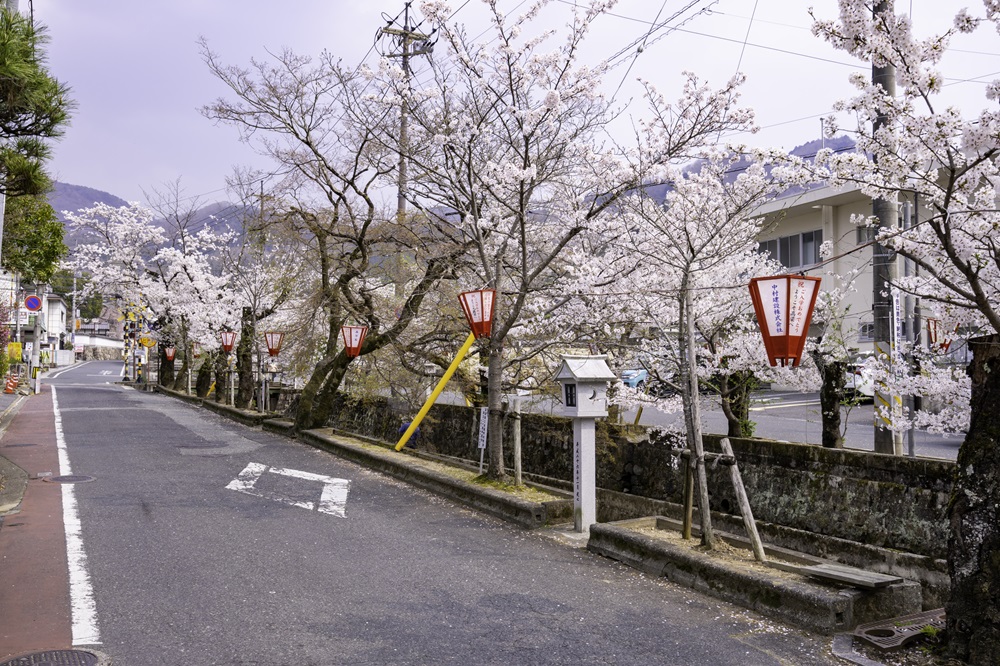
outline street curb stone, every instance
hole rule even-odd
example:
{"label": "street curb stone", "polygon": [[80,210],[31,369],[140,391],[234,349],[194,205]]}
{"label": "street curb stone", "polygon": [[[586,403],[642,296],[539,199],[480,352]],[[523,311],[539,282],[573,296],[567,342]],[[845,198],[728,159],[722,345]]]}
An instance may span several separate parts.
{"label": "street curb stone", "polygon": [[511,496],[500,491],[482,487],[409,462],[409,454],[392,452],[377,445],[362,446],[361,442],[354,443],[348,438],[334,434],[331,429],[316,429],[299,433],[301,441],[394,477],[462,504],[528,529],[532,529],[563,523],[572,518],[572,499],[547,502],[532,502]]}

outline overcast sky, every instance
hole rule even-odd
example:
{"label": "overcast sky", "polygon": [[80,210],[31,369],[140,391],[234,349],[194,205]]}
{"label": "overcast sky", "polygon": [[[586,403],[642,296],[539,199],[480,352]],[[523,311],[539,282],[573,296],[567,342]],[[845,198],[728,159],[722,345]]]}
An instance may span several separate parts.
{"label": "overcast sky", "polygon": [[[179,179],[184,192],[205,202],[226,200],[225,179],[235,165],[271,166],[239,142],[234,128],[216,125],[201,115],[198,108],[227,93],[202,63],[196,41],[203,36],[226,64],[244,64],[287,47],[301,54],[314,55],[326,49],[349,64],[377,62],[378,52],[371,48],[384,11],[394,17],[403,9],[403,1],[295,0],[283,3],[254,0],[173,0],[169,2],[138,2],[134,0],[33,0],[35,19],[49,27],[49,68],[56,77],[70,86],[78,108],[65,137],[57,144],[50,168],[56,180],[106,191],[128,200],[145,201],[144,193]],[[645,46],[638,55],[634,47],[621,56],[607,83],[607,94],[624,103],[638,95],[637,76],[653,81],[670,98],[677,97],[682,71],[689,70],[719,86],[739,69],[748,76],[742,101],[756,110],[761,133],[735,138],[756,145],[790,148],[819,137],[820,119],[836,100],[852,94],[847,79],[852,71],[870,71],[867,66],[833,50],[810,33],[809,3],[790,0],[622,0],[596,27],[587,58],[609,58],[645,35]],[[955,50],[943,64],[949,100],[969,112],[985,107],[984,81],[1000,75],[1000,38],[990,27],[952,43]],[[919,34],[939,31],[950,24],[950,13],[964,4],[932,0],[897,0],[897,9],[910,11]],[[465,23],[473,36],[487,30],[481,0],[451,0],[455,21]],[[540,17],[547,26],[564,24],[573,2],[555,0]],[[814,0],[816,15],[835,18],[835,0]],[[508,15],[523,10],[527,1],[498,0]],[[975,15],[983,13],[976,0],[968,5]],[[628,110],[642,116],[638,100]],[[21,11],[27,13],[32,3],[20,0]],[[652,27],[678,14],[665,28]]]}

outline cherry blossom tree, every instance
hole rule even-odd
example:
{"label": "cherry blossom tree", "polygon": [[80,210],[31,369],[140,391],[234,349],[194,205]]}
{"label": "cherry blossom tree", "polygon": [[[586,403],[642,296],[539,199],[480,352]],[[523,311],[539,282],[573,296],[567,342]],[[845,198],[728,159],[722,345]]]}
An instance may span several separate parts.
{"label": "cherry blossom tree", "polygon": [[[642,349],[650,365],[666,376],[679,376],[680,394],[692,470],[695,475],[703,543],[714,546],[708,497],[700,408],[700,377],[755,372],[765,364],[758,333],[752,329],[752,308],[746,287],[751,277],[776,272],[771,260],[757,252],[757,237],[764,221],[753,213],[779,186],[760,159],[741,161],[717,152],[693,169],[667,171],[664,179],[670,186],[663,200],[653,199],[642,189],[618,201],[619,217],[597,236],[608,244],[599,259],[600,271],[588,289],[595,296],[604,290],[608,305],[650,321],[659,334],[644,341]],[[676,398],[646,398],[667,411],[676,410]]]}
{"label": "cherry blossom tree", "polygon": [[[881,67],[893,65],[899,94],[893,98],[861,72],[851,78],[859,93],[836,108],[855,115],[858,152],[843,155],[823,154],[817,160],[831,183],[857,183],[867,195],[886,200],[916,197],[928,213],[909,229],[882,229],[879,242],[916,264],[918,274],[900,279],[898,287],[917,296],[938,315],[982,335],[970,341],[974,356],[969,372],[971,380],[971,416],[968,433],[959,452],[955,488],[949,508],[951,596],[947,608],[949,646],[954,655],[973,664],[995,663],[1000,647],[1000,569],[1000,453],[1000,373],[988,371],[1000,361],[1000,223],[996,202],[1000,183],[1000,80],[982,85],[989,106],[975,114],[938,102],[945,80],[936,68],[954,35],[1000,25],[1000,6],[994,0],[984,2],[984,15],[976,17],[964,9],[956,13],[953,24],[941,34],[922,39],[915,39],[908,16],[895,13],[891,2],[872,3],[859,0],[840,0],[838,20],[816,20],[813,32],[840,49]],[[828,134],[836,130],[833,118],[827,124]],[[878,117],[881,121],[876,132],[870,123]]]}
{"label": "cherry blossom tree", "polygon": [[607,63],[588,66],[582,62],[593,21],[613,3],[595,3],[575,9],[563,31],[540,31],[531,23],[548,1],[532,3],[522,15],[506,16],[489,1],[491,36],[488,42],[474,41],[461,26],[447,24],[448,6],[437,1],[422,4],[423,16],[439,26],[433,84],[411,89],[402,71],[387,67],[382,70],[395,85],[395,94],[368,99],[390,108],[404,102],[409,114],[410,156],[414,178],[409,196],[432,217],[436,214],[472,249],[468,267],[460,276],[470,289],[488,286],[498,290],[492,336],[482,350],[488,360],[489,406],[488,477],[505,478],[501,435],[502,395],[523,380],[513,373],[545,348],[573,336],[572,328],[555,325],[552,313],[568,301],[566,255],[584,232],[604,216],[613,215],[613,202],[640,184],[653,168],[691,155],[697,147],[714,140],[721,131],[749,126],[751,114],[736,107],[738,79],[714,91],[690,74],[677,104],[670,104],[651,86],[646,87],[651,117],[638,123],[638,149],[625,150],[607,143],[605,131],[614,114],[610,102],[599,94]]}
{"label": "cherry blossom tree", "polygon": [[235,292],[228,287],[229,277],[223,274],[215,258],[228,242],[228,236],[216,234],[211,228],[192,229],[182,221],[168,232],[172,220],[154,221],[153,211],[136,203],[120,207],[98,204],[93,207],[65,213],[68,223],[86,232],[86,241],[77,245],[69,260],[69,268],[89,272],[90,278],[83,290],[84,297],[96,293],[102,294],[106,302],[116,303],[121,311],[140,312],[145,319],[162,327],[164,336],[182,336],[210,351],[219,347],[218,327],[235,324],[240,305]]}
{"label": "cherry blossom tree", "polygon": [[[342,324],[363,323],[370,328],[360,355],[372,354],[397,340],[416,317],[427,294],[446,276],[465,249],[440,234],[431,233],[435,223],[391,219],[380,210],[376,193],[396,167],[395,152],[378,140],[377,133],[387,120],[361,98],[365,82],[326,52],[315,59],[285,51],[266,62],[253,61],[249,68],[225,65],[203,42],[202,55],[211,72],[231,89],[232,99],[220,99],[202,110],[207,116],[238,128],[243,139],[274,160],[283,179],[271,219],[301,241],[301,250],[315,269],[311,280],[301,285],[307,297],[297,301],[304,319],[300,328],[315,344],[308,379],[299,400],[296,424],[300,429],[322,426],[330,415],[336,395],[352,360],[338,344]],[[396,256],[417,257],[415,279],[394,284],[387,270]]]}

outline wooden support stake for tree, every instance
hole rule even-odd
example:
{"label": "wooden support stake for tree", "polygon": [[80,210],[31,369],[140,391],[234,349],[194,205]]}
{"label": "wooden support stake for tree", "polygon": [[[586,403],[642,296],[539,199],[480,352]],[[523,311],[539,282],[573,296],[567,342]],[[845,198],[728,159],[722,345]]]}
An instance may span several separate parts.
{"label": "wooden support stake for tree", "polygon": [[[756,560],[760,562],[766,562],[766,557],[762,543],[757,530],[755,522],[738,466],[735,462],[730,467],[730,474],[744,524],[751,542]],[[728,438],[722,438],[720,444],[724,455],[735,458],[731,444]]]}

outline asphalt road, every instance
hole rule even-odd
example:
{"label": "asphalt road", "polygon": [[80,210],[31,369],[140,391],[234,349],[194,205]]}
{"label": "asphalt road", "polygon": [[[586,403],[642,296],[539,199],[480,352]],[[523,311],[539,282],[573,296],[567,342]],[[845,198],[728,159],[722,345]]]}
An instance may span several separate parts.
{"label": "asphalt road", "polygon": [[294,441],[233,424],[211,413],[166,397],[114,385],[121,364],[92,362],[64,371],[46,381],[56,394],[56,412],[73,474],[93,477],[94,481],[74,484],[85,563],[71,578],[90,582],[74,588],[74,615],[81,608],[87,631],[116,665],[181,664],[629,664],[794,665],[833,664],[828,638],[809,635],[637,572],[554,538],[559,531],[534,534],[477,514]]}
{"label": "asphalt road", "polygon": [[[821,414],[818,393],[807,393],[776,391],[762,391],[755,395],[749,418],[755,422],[755,435],[773,440],[818,444],[822,442]],[[871,402],[848,408],[842,408],[842,423],[846,423],[845,448],[872,451],[874,447],[874,412]],[[917,456],[955,460],[963,439],[960,435],[938,435],[915,429],[913,433],[913,453]],[[727,433],[727,422],[716,397],[706,395],[703,399],[703,420],[706,432]],[[652,410],[644,410],[640,423],[662,425],[681,422],[679,415],[665,415]],[[908,434],[903,434],[903,451],[906,456],[910,453]],[[632,412],[626,419],[635,417]]]}
{"label": "asphalt road", "polygon": [[[821,415],[818,393],[807,393],[767,390],[755,393],[750,419],[755,422],[755,436],[781,441],[822,444]],[[842,409],[842,423],[846,423],[845,448],[872,451],[874,447],[874,407],[869,403]],[[938,435],[915,429],[912,434],[914,456],[955,460],[964,437],[960,435]],[[707,433],[722,434],[727,433],[728,426],[717,396],[703,395],[701,408],[703,428]],[[683,429],[683,416],[681,412],[667,414],[651,408],[644,408],[639,418],[638,424],[649,426],[671,426]],[[559,415],[562,405],[553,398],[524,398],[523,411]],[[463,404],[463,399],[457,394],[445,394],[438,401],[453,404]],[[622,421],[628,423],[635,423],[636,409],[624,411]],[[910,455],[909,432],[903,435],[903,455]]]}

